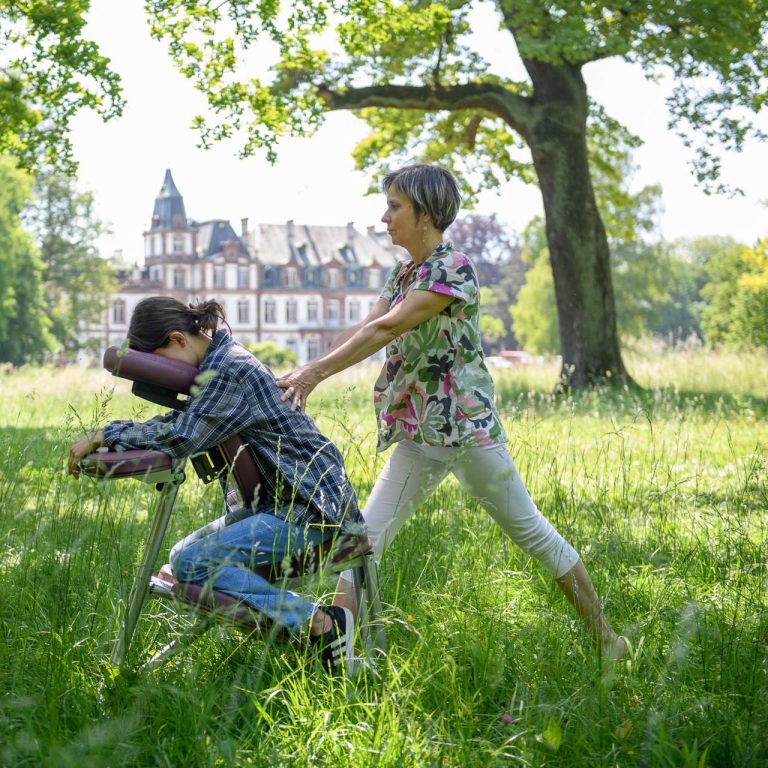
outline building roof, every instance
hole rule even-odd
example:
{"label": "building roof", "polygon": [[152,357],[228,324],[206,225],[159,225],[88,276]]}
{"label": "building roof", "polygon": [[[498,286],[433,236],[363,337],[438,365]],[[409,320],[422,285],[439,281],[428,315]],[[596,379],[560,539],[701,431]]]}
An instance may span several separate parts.
{"label": "building roof", "polygon": [[166,229],[183,229],[187,227],[187,220],[184,205],[183,198],[176,187],[170,169],[166,169],[163,185],[155,200],[151,226],[151,230]]}
{"label": "building roof", "polygon": [[384,246],[373,237],[360,233],[351,222],[345,226],[323,225],[297,225],[290,221],[285,224],[259,224],[248,233],[248,242],[257,260],[263,264],[284,265],[293,260],[305,266],[323,266],[335,260],[347,265],[389,267],[395,263],[396,258],[392,249]]}
{"label": "building roof", "polygon": [[246,245],[234,230],[229,221],[225,220],[212,220],[197,224],[197,257],[202,258],[211,258],[223,252],[225,242],[235,242],[239,253],[246,258],[249,254]]}

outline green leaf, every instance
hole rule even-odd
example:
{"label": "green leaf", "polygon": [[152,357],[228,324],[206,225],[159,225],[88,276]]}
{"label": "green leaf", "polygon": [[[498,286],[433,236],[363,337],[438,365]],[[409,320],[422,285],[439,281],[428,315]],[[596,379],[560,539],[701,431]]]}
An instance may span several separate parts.
{"label": "green leaf", "polygon": [[548,722],[542,734],[542,739],[545,746],[550,750],[554,752],[558,751],[561,745],[562,739],[562,735],[561,728],[558,721],[553,717],[551,717]]}

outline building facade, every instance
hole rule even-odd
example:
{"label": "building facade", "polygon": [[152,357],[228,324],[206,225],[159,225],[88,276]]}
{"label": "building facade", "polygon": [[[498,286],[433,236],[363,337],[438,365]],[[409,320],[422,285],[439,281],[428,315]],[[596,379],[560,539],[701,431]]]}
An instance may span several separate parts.
{"label": "building facade", "polygon": [[257,224],[249,228],[248,219],[242,219],[239,235],[226,220],[195,221],[187,218],[183,200],[168,169],[155,203],[150,227],[144,234],[144,266],[122,270],[118,276],[120,285],[99,325],[84,330],[83,338],[92,347],[104,347],[124,341],[133,309],[140,300],[151,295],[173,295],[186,303],[213,298],[222,303],[235,338],[244,343],[272,341],[296,353],[302,364],[326,352],[337,332],[360,321],[371,310],[393,265],[404,253],[386,242],[371,226],[364,235],[350,223],[340,226],[299,225],[290,220],[284,224]]}

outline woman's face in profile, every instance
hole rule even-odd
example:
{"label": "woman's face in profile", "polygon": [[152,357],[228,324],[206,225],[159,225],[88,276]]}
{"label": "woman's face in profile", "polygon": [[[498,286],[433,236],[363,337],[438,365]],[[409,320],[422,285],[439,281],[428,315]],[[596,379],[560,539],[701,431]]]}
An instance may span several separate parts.
{"label": "woman's face in profile", "polygon": [[405,195],[392,185],[387,192],[387,209],[380,220],[387,225],[387,231],[391,238],[394,245],[398,245],[409,250],[409,244],[414,244],[420,242],[422,231],[412,203]]}

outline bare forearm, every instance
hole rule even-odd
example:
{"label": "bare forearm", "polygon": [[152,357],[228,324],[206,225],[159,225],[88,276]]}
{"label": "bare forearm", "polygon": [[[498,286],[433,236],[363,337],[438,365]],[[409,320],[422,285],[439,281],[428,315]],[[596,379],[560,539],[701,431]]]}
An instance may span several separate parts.
{"label": "bare forearm", "polygon": [[375,322],[350,330],[354,331],[340,344],[315,362],[317,373],[324,379],[350,366],[367,358],[387,345],[397,334],[393,331]]}
{"label": "bare forearm", "polygon": [[342,330],[333,338],[329,352],[330,353],[337,349],[353,336],[360,328],[362,324],[358,324],[352,327]]}
{"label": "bare forearm", "polygon": [[291,410],[299,407],[304,411],[307,397],[322,380],[352,365],[365,359],[422,322],[438,314],[452,301],[452,297],[425,291],[417,291],[415,296],[410,296],[386,313],[387,299],[381,298],[372,312],[365,320],[344,337],[340,333],[334,341],[334,347],[324,356],[287,375],[276,381],[276,385],[285,391],[280,399],[291,400]]}

